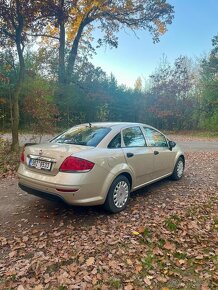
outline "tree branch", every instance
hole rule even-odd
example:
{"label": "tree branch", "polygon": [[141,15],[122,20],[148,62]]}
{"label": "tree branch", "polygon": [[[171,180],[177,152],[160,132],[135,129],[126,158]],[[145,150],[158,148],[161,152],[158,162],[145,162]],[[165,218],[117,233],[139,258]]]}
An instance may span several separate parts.
{"label": "tree branch", "polygon": [[25,33],[29,36],[38,37],[43,37],[52,38],[58,40],[59,40],[59,37],[53,36],[46,34],[33,34]]}
{"label": "tree branch", "polygon": [[11,33],[4,28],[2,30],[3,33],[12,39],[15,39],[15,35]]}

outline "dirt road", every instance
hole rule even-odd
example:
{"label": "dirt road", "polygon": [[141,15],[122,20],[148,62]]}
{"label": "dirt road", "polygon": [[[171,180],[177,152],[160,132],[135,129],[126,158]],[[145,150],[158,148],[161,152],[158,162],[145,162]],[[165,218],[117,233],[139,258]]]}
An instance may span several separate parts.
{"label": "dirt road", "polygon": [[[126,210],[118,215],[111,215],[107,213],[100,207],[69,207],[64,204],[50,202],[27,194],[18,188],[16,178],[0,180],[0,194],[1,198],[0,209],[0,242],[3,246],[0,251],[0,289],[6,289],[1,287],[1,282],[6,287],[14,289],[11,285],[20,285],[21,279],[28,274],[21,271],[22,267],[21,259],[32,259],[33,251],[48,251],[54,243],[58,248],[57,240],[63,249],[70,242],[73,251],[93,256],[97,255],[103,259],[104,252],[98,252],[99,245],[105,245],[105,252],[110,243],[115,245],[120,241],[125,241],[131,231],[143,226],[159,225],[163,222],[157,219],[165,220],[172,214],[184,213],[192,205],[202,204],[210,200],[211,196],[217,196],[218,192],[218,140],[206,140],[177,136],[172,137],[185,149],[187,160],[185,174],[182,180],[176,182],[166,179],[150,186],[144,188],[134,193]],[[11,280],[14,274],[6,274],[5,270],[10,268],[10,264],[16,265],[15,273],[19,268],[22,273]],[[49,241],[42,245],[38,243],[35,249],[33,242],[42,240],[49,235]],[[26,246],[25,253],[22,246],[15,246],[20,237],[26,237],[22,243]],[[101,289],[91,287],[88,280],[84,282],[81,277],[82,285],[89,285],[87,289]],[[66,285],[56,279],[53,284],[58,289],[58,285]],[[50,283],[38,278],[44,286]],[[35,280],[28,280],[29,285],[35,285]],[[71,238],[65,238],[65,233],[70,232]],[[28,279],[34,279],[30,270]],[[53,264],[56,258],[50,253]],[[184,289],[192,289],[188,283]],[[201,289],[194,283],[193,289]],[[9,254],[12,261],[6,261]],[[31,243],[25,242],[32,237]],[[1,272],[4,277],[6,276],[10,278],[1,278]],[[113,289],[117,287],[109,287],[104,289]],[[25,256],[26,251],[30,256]],[[66,255],[62,253],[62,258]]]}

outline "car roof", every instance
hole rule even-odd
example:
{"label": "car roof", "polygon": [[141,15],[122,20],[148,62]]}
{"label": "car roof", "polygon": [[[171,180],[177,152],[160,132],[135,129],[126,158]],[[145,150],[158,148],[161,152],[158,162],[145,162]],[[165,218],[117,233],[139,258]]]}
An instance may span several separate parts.
{"label": "car roof", "polygon": [[85,126],[92,124],[90,125],[101,127],[105,127],[116,128],[116,129],[120,128],[120,129],[124,128],[128,126],[144,126],[151,127],[151,128],[153,127],[146,124],[139,123],[133,122],[93,122],[89,123],[81,124],[82,125],[87,125]]}

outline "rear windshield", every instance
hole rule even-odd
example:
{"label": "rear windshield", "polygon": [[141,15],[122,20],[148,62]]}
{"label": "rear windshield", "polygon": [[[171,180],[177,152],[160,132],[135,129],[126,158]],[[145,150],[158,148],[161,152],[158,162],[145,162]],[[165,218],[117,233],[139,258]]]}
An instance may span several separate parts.
{"label": "rear windshield", "polygon": [[88,146],[97,146],[104,137],[108,134],[111,129],[110,128],[90,126],[76,126],[78,127],[74,127],[60,135],[53,139],[51,142],[69,144],[81,145]]}

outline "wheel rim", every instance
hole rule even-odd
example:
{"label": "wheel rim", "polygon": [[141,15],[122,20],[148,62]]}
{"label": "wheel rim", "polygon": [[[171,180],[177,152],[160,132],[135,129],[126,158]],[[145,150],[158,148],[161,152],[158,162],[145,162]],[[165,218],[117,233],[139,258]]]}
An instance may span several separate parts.
{"label": "wheel rim", "polygon": [[122,208],[126,203],[128,198],[129,192],[129,188],[127,182],[123,181],[120,181],[116,186],[114,190],[113,196],[113,200],[116,207],[118,208]]}
{"label": "wheel rim", "polygon": [[182,176],[184,168],[183,163],[184,162],[180,160],[177,165],[177,176],[180,178]]}

